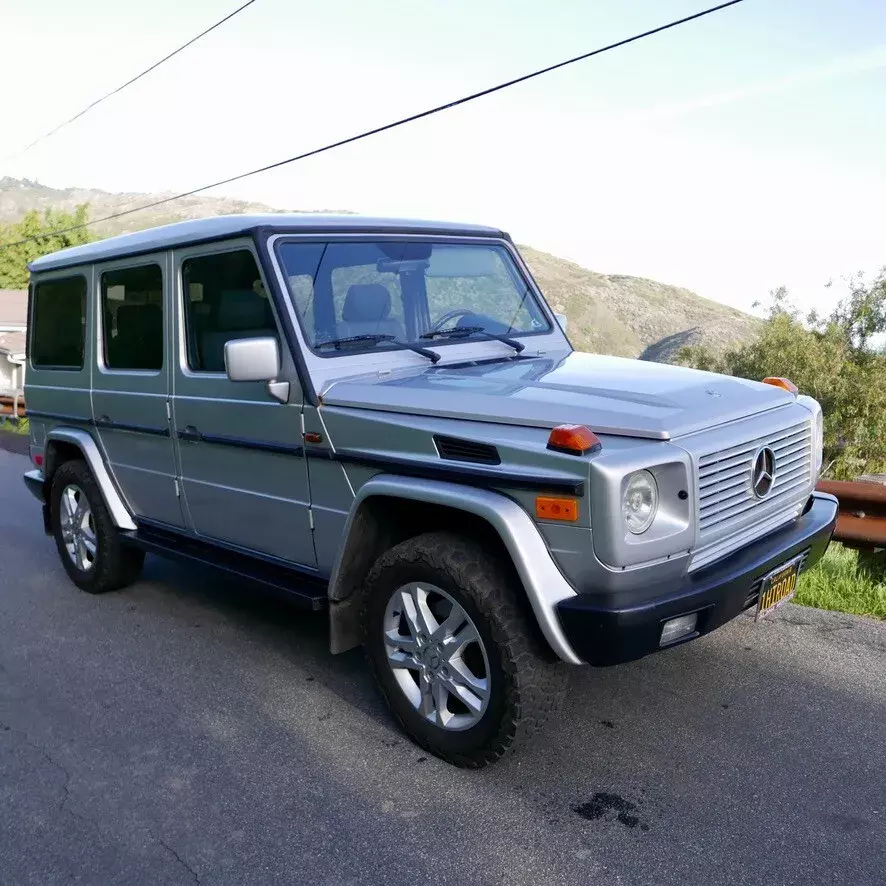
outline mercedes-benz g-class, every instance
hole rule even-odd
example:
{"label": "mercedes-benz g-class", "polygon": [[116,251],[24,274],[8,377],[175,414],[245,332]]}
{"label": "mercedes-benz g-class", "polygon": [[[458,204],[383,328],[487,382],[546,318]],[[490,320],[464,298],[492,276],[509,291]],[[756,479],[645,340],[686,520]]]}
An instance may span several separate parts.
{"label": "mercedes-benz g-class", "polygon": [[563,694],[565,664],[614,665],[695,639],[748,610],[761,617],[792,595],[800,572],[819,560],[830,540],[837,512],[835,499],[814,492],[822,457],[822,409],[785,380],[752,381],[633,360],[576,353],[508,236],[497,229],[459,224],[314,215],[243,215],[184,222],[57,252],[32,262],[26,396],[34,467],[24,479],[43,504],[45,525],[74,584],[93,594],[119,588],[136,580],[146,551],[213,564],[282,592],[307,607],[328,612],[332,653],[363,645],[379,687],[402,727],[423,747],[458,765],[481,766],[494,760],[541,724]]}

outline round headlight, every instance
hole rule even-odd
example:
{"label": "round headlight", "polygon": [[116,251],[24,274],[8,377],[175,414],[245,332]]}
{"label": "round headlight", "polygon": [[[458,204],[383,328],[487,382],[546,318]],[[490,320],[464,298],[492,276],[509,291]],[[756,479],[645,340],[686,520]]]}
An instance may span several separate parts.
{"label": "round headlight", "polygon": [[630,475],[627,482],[623,499],[623,516],[628,529],[632,534],[640,534],[646,531],[654,520],[658,506],[658,488],[654,477],[649,471],[643,470]]}

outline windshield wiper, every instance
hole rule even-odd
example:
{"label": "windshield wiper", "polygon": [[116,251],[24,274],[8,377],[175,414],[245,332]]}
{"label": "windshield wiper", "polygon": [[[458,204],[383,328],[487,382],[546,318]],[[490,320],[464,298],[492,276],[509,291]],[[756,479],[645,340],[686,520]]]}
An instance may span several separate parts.
{"label": "windshield wiper", "polygon": [[376,344],[383,342],[390,342],[419,354],[425,357],[435,364],[440,360],[440,355],[434,351],[404,342],[389,334],[363,334],[330,340],[317,343],[318,347],[330,346],[340,351],[349,344],[371,343]]}
{"label": "windshield wiper", "polygon": [[458,338],[465,337],[475,334],[480,335],[489,340],[497,340],[513,348],[518,354],[525,350],[525,345],[517,340],[507,336],[495,334],[487,331],[482,327],[478,326],[465,326],[463,327],[453,327],[427,332],[421,335],[420,338],[425,339],[431,339],[439,337]]}

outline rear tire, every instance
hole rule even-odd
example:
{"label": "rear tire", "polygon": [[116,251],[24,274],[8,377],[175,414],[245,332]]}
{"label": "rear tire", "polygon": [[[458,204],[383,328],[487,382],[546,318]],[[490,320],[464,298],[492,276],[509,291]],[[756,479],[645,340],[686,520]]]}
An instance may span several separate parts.
{"label": "rear tire", "polygon": [[81,590],[94,594],[117,590],[130,584],[137,579],[144,562],[144,552],[124,545],[106,507],[100,490],[87,464],[80,460],[72,460],[61,465],[53,476],[50,495],[51,526],[60,558],[69,577]]}
{"label": "rear tire", "polygon": [[566,684],[566,666],[549,660],[525,618],[517,595],[523,592],[508,569],[480,545],[453,533],[429,533],[400,543],[381,556],[370,571],[365,590],[362,618],[365,651],[379,688],[399,723],[416,743],[438,757],[460,767],[479,768],[492,763],[537,732],[560,705]]}

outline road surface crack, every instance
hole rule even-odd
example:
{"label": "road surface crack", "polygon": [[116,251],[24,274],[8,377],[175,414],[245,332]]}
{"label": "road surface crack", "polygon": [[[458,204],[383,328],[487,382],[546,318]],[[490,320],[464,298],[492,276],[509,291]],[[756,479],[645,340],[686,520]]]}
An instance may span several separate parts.
{"label": "road surface crack", "polygon": [[154,834],[153,835],[155,840],[163,846],[179,863],[183,867],[184,867],[193,878],[195,883],[199,886],[201,882],[199,877],[195,870],[181,857],[175,849],[160,837]]}

